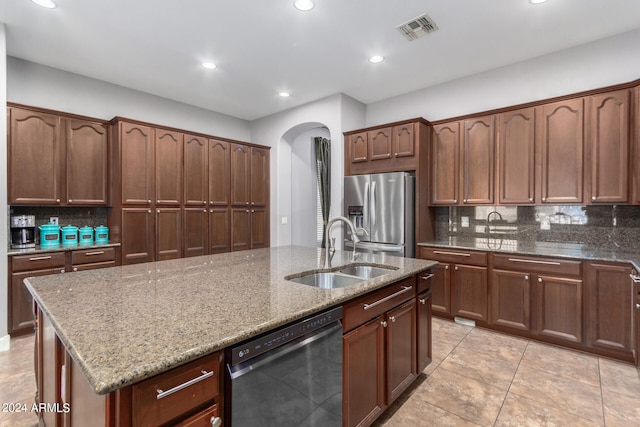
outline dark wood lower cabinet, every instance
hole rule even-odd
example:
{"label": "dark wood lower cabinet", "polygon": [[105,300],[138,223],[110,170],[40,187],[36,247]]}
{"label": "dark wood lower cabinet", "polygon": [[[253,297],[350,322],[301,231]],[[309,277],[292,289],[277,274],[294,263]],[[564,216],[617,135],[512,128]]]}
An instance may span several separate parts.
{"label": "dark wood lower cabinet", "polygon": [[204,208],[185,208],[183,215],[183,253],[185,257],[199,256],[207,254],[208,240],[208,210]]}
{"label": "dark wood lower cabinet", "polygon": [[121,243],[122,265],[149,262],[154,261],[155,221],[155,217],[150,209],[146,208],[122,208],[122,220]]}
{"label": "dark wood lower cabinet", "polygon": [[432,288],[432,306],[433,312],[449,315],[451,315],[451,281],[450,276],[451,264],[442,262],[440,262],[438,267],[434,273]]}
{"label": "dark wood lower cabinet", "polygon": [[387,361],[387,388],[386,404],[391,404],[413,381],[417,377],[416,366],[416,338],[417,334],[416,319],[416,301],[414,298],[401,306],[387,313],[386,341]]}
{"label": "dark wood lower cabinet", "polygon": [[536,319],[534,331],[538,335],[562,341],[567,341],[573,343],[582,343],[582,280],[561,277],[545,276],[537,276],[534,286],[534,298],[536,302]]}
{"label": "dark wood lower cabinet", "polygon": [[635,310],[634,297],[634,288],[629,276],[634,272],[630,265],[589,262],[586,266],[586,274],[584,298],[585,302],[585,315],[586,345],[628,360],[633,360],[635,355],[634,330],[634,310],[636,318],[640,315],[640,311]]}
{"label": "dark wood lower cabinet", "polygon": [[182,258],[182,210],[179,208],[158,208],[156,211],[156,240],[155,244],[156,252],[156,256],[155,260],[160,261],[170,259]]}
{"label": "dark wood lower cabinet", "polygon": [[269,246],[269,220],[266,208],[254,208],[250,209],[244,208],[231,208],[231,246],[233,251],[264,248]]}
{"label": "dark wood lower cabinet", "polygon": [[513,329],[523,331],[531,331],[531,297],[530,282],[531,278],[529,273],[518,272],[493,269],[491,275],[491,323]]}
{"label": "dark wood lower cabinet", "polygon": [[457,264],[453,266],[453,315],[462,317],[485,323],[488,321],[488,300],[487,271],[486,267]]}
{"label": "dark wood lower cabinet", "polygon": [[231,245],[230,212],[229,208],[217,208],[209,210],[209,253],[211,254],[228,252],[231,251]]}

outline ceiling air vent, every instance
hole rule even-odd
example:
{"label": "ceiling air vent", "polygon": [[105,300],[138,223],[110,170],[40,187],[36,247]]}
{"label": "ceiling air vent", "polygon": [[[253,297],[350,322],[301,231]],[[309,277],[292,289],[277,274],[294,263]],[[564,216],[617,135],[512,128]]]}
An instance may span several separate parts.
{"label": "ceiling air vent", "polygon": [[401,33],[402,33],[407,40],[412,41],[418,38],[435,31],[439,28],[432,19],[427,15],[423,14],[405,23],[399,25],[395,27]]}

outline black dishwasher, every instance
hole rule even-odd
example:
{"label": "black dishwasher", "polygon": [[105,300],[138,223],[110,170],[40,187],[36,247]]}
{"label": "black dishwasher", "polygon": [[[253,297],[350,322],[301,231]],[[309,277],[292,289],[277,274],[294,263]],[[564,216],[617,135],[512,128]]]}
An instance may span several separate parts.
{"label": "black dishwasher", "polygon": [[342,426],[342,307],[337,307],[293,323],[259,337],[232,347],[227,354],[227,391],[225,400],[229,403],[225,415],[227,426],[241,427],[264,426],[292,427],[303,426]]}

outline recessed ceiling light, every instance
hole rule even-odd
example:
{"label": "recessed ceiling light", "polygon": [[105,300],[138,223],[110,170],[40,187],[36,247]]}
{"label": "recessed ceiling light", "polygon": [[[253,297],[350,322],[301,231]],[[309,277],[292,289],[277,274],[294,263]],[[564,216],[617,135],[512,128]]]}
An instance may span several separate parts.
{"label": "recessed ceiling light", "polygon": [[383,62],[385,58],[383,56],[377,55],[375,55],[369,58],[369,62],[374,63],[378,63]]}
{"label": "recessed ceiling light", "polygon": [[205,68],[209,69],[213,69],[217,68],[216,64],[211,62],[203,62],[202,65]]}
{"label": "recessed ceiling light", "polygon": [[546,2],[548,0],[529,0],[531,4],[538,4]]}
{"label": "recessed ceiling light", "polygon": [[286,98],[290,96],[290,94],[291,93],[287,92],[282,91],[284,92],[279,92],[278,95],[283,98]]}
{"label": "recessed ceiling light", "polygon": [[294,3],[294,7],[301,11],[308,11],[314,8],[315,5],[313,0],[295,0]]}
{"label": "recessed ceiling light", "polygon": [[56,4],[51,0],[33,0],[31,1],[40,6],[51,9],[56,8]]}

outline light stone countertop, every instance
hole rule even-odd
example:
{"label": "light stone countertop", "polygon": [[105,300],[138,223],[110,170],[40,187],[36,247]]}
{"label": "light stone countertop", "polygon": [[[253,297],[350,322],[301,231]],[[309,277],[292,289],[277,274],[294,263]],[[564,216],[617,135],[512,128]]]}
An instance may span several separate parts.
{"label": "light stone countertop", "polygon": [[477,250],[500,253],[511,253],[515,254],[579,259],[584,260],[615,262],[627,262],[632,264],[636,270],[640,270],[640,253],[627,250],[621,248],[614,250],[587,245],[572,243],[537,242],[511,240],[495,236],[486,238],[466,238],[450,237],[449,239],[420,242],[419,246],[446,248],[454,248],[472,250]]}
{"label": "light stone countertop", "polygon": [[[77,272],[71,274],[34,277],[25,280],[27,287],[42,310],[51,321],[62,342],[83,371],[96,393],[105,394],[163,372],[195,359],[324,309],[335,306],[376,289],[429,269],[438,263],[431,261],[380,255],[360,254],[357,262],[372,263],[399,267],[389,273],[346,288],[321,289],[285,280],[284,276],[322,269],[323,250],[296,246],[287,246]],[[351,263],[351,252],[336,251],[332,263],[334,267]]]}

